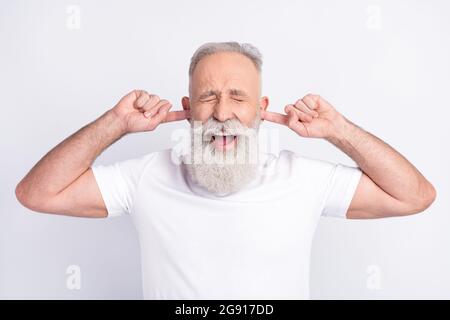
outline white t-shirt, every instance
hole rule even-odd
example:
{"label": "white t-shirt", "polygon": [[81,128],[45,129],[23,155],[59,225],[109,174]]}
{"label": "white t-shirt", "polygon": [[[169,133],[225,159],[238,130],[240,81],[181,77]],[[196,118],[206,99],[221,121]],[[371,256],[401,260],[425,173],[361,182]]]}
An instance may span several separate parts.
{"label": "white t-shirt", "polygon": [[167,149],[107,166],[95,165],[93,171],[108,212],[108,217],[129,214],[136,228],[140,242],[144,299],[309,299],[309,287],[310,250],[314,232],[320,216],[346,217],[347,211],[363,171],[358,168],[305,157],[286,150],[281,151],[278,156],[260,152],[258,177],[241,191],[227,196],[215,196],[191,181],[183,166],[173,160],[171,149]]}

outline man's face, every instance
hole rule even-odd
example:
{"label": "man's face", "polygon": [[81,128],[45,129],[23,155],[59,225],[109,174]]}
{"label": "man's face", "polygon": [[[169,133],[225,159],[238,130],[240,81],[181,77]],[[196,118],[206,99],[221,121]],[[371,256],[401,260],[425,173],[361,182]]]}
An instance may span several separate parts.
{"label": "man's face", "polygon": [[[243,126],[251,128],[259,115],[259,108],[266,109],[268,102],[267,97],[261,97],[261,76],[252,61],[242,54],[231,52],[222,52],[205,57],[198,63],[190,80],[190,98],[184,97],[182,102],[184,109],[191,109],[191,121],[200,121],[204,123],[211,118],[219,122],[224,122],[228,120],[238,120]],[[229,142],[233,142],[225,140],[222,144]],[[219,147],[221,143],[215,143]]]}
{"label": "man's face", "polygon": [[[184,97],[182,101],[183,108],[192,110],[190,120],[193,130],[192,148],[190,156],[201,155],[201,160],[191,159],[192,163],[188,166],[188,171],[194,180],[207,189],[215,193],[229,193],[238,190],[251,180],[256,172],[255,153],[257,149],[257,132],[260,121],[260,109],[266,109],[268,102],[267,97],[261,98],[261,76],[252,61],[244,55],[226,52],[228,53],[218,53],[205,57],[198,63],[190,80],[190,98]],[[196,139],[199,124],[201,124],[200,141]]]}
{"label": "man's face", "polygon": [[197,64],[191,79],[191,88],[190,92],[191,100],[191,112],[195,120],[205,121],[212,116],[217,120],[222,122],[229,119],[236,118],[245,125],[250,126],[256,115],[256,108],[259,103],[261,78],[258,71],[250,59],[239,53],[216,53],[204,58]]}

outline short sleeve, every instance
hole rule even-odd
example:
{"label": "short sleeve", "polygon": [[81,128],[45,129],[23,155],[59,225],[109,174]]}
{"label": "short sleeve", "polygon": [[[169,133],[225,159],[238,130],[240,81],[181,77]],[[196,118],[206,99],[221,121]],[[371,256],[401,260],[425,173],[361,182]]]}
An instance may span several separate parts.
{"label": "short sleeve", "polygon": [[96,165],[92,167],[92,171],[96,180],[97,184],[99,188],[108,213],[108,217],[119,216],[125,214],[130,214],[132,210],[133,199],[139,184],[140,178],[147,165],[148,165],[155,154],[149,154],[139,158],[126,160],[109,165]]}
{"label": "short sleeve", "polygon": [[352,199],[355,193],[361,177],[362,173],[361,169],[357,167],[354,167],[341,164],[335,164],[333,168],[328,182],[324,206],[322,212],[322,216],[332,217],[345,218]]}

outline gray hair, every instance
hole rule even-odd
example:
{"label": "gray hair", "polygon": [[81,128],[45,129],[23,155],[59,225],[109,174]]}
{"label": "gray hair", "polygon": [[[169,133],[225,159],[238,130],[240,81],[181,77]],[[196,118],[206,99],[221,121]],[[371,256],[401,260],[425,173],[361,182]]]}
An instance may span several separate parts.
{"label": "gray hair", "polygon": [[244,55],[250,59],[254,64],[258,71],[261,72],[262,62],[262,55],[258,49],[254,46],[248,43],[228,42],[209,42],[211,43],[206,43],[201,46],[196,50],[191,59],[189,70],[189,77],[191,77],[193,73],[195,68],[201,59],[205,57],[216,53],[223,52],[236,52]]}

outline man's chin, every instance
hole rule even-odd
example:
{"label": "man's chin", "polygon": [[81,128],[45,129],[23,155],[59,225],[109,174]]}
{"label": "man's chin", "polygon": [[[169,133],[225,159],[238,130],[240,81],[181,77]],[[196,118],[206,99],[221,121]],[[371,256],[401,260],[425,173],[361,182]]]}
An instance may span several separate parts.
{"label": "man's chin", "polygon": [[249,154],[248,142],[244,135],[238,135],[226,143],[226,148],[221,147],[216,144],[214,140],[208,141],[204,141],[202,147],[197,146],[192,149],[194,155],[190,157],[195,161],[189,163],[185,163],[187,170],[192,181],[211,193],[218,195],[227,195],[239,191],[249,183],[255,176],[257,172],[257,163]]}
{"label": "man's chin", "polygon": [[216,195],[223,196],[237,192],[244,188],[255,176],[257,172],[257,168],[255,165],[243,164],[191,164],[186,166],[187,170],[192,181],[207,191]]}

